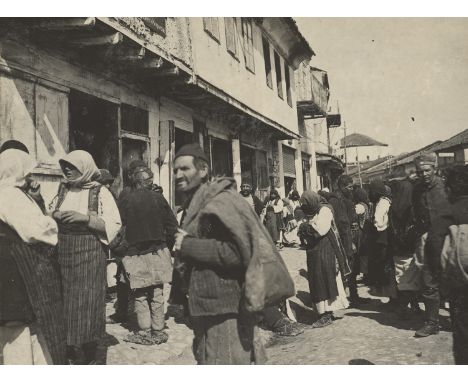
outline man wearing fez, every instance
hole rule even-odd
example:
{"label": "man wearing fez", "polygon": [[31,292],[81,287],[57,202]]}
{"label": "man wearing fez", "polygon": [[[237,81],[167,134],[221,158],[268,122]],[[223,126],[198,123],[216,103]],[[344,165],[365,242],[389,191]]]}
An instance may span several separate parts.
{"label": "man wearing fez", "polygon": [[439,311],[440,301],[439,286],[440,266],[439,262],[440,256],[440,252],[443,246],[443,237],[434,234],[434,223],[441,215],[446,213],[450,208],[448,197],[443,179],[436,174],[437,157],[435,153],[423,153],[415,159],[416,172],[418,179],[413,191],[412,199],[415,217],[415,223],[417,232],[419,237],[424,237],[427,233],[425,244],[420,246],[421,260],[423,262],[422,269],[422,294],[424,299],[425,309],[425,323],[415,334],[416,337],[425,337],[439,333]]}
{"label": "man wearing fez", "polygon": [[174,269],[182,271],[181,279],[188,283],[187,290],[190,319],[194,332],[194,354],[198,364],[248,364],[260,362],[259,355],[262,348],[254,338],[255,324],[250,315],[244,313],[241,307],[242,291],[246,270],[251,254],[246,248],[252,234],[243,228],[258,219],[254,211],[237,192],[234,178],[220,178],[208,183],[209,172],[208,159],[200,146],[194,143],[183,146],[176,154],[174,160],[174,171],[177,190],[185,195],[181,221],[181,228],[176,235]]}

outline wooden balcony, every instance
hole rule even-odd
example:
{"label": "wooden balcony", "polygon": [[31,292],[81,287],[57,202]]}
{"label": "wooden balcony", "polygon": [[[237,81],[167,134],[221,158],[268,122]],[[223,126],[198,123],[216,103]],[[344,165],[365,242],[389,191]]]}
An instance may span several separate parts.
{"label": "wooden balcony", "polygon": [[329,88],[326,86],[315,77],[312,70],[309,66],[301,65],[295,74],[297,97],[297,107],[299,112],[306,118],[319,118],[326,117],[329,97]]}

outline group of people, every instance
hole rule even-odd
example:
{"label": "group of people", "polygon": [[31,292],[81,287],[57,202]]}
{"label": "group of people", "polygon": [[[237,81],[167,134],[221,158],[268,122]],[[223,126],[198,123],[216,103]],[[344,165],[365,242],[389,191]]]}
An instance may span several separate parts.
{"label": "group of people", "polygon": [[[454,356],[456,364],[468,364],[468,276],[466,238],[466,225],[468,221],[468,166],[458,165],[441,172],[437,169],[437,156],[433,153],[424,153],[415,159],[416,176],[411,178],[402,173],[393,173],[386,181],[374,180],[365,188],[355,186],[351,177],[344,175],[339,177],[336,191],[303,192],[295,211],[296,216],[303,216],[299,223],[298,234],[307,256],[307,268],[311,299],[320,317],[311,325],[316,328],[332,324],[334,317],[332,312],[352,306],[359,307],[371,301],[358,295],[357,276],[363,274],[362,282],[368,286],[370,295],[389,298],[388,306],[398,314],[401,319],[409,319],[412,313],[420,313],[418,302],[422,300],[426,309],[424,323],[415,333],[415,338],[439,334],[439,309],[448,300],[453,331]],[[449,271],[444,268],[444,263],[452,267]]]}
{"label": "group of people", "polygon": [[104,170],[99,170],[90,154],[80,150],[72,151],[59,161],[63,174],[56,196],[46,206],[38,183],[30,176],[36,164],[22,143],[8,140],[0,149],[0,340],[3,363],[38,364],[92,364],[97,362],[98,341],[105,335],[106,313],[106,264],[110,252],[117,261],[117,313],[109,319],[124,323],[128,318],[128,302],[132,301],[135,330],[124,340],[144,344],[161,344],[168,340],[165,323],[164,286],[171,284],[170,302],[182,305],[194,334],[193,354],[199,364],[256,364],[265,362],[265,354],[258,330],[261,325],[282,335],[299,335],[304,329],[285,312],[285,296],[254,311],[252,301],[260,301],[271,294],[251,270],[258,264],[258,252],[276,252],[285,243],[300,242],[306,252],[310,295],[319,317],[311,326],[317,328],[332,324],[336,310],[367,303],[358,295],[357,276],[362,273],[373,294],[389,297],[402,317],[409,312],[408,305],[416,306],[420,294],[425,304],[426,322],[415,334],[420,337],[439,333],[439,301],[450,300],[456,363],[468,363],[468,286],[445,285],[441,260],[445,238],[451,227],[468,223],[468,170],[466,166],[452,168],[443,180],[437,174],[434,155],[424,154],[416,160],[418,182],[403,177],[389,182],[373,181],[367,190],[354,186],[350,176],[341,175],[336,192],[293,191],[285,201],[273,189],[266,202],[260,202],[248,184],[242,184],[240,194],[233,178],[210,179],[209,159],[198,144],[186,144],[175,154],[173,166],[176,189],[185,198],[176,215],[156,185],[150,168],[142,160],[130,163],[127,174],[128,184],[116,198],[108,189],[113,177]]}

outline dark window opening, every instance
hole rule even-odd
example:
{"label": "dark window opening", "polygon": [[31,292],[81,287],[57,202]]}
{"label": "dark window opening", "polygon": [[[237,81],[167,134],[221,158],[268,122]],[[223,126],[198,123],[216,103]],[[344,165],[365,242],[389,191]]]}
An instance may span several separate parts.
{"label": "dark window opening", "polygon": [[285,77],[286,91],[287,101],[288,105],[292,107],[292,98],[291,91],[290,74],[289,67],[286,63],[285,68]]}
{"label": "dark window opening", "polygon": [[258,183],[258,189],[259,189],[263,190],[268,189],[269,185],[268,170],[267,153],[263,151],[257,151],[257,161]]}
{"label": "dark window opening", "polygon": [[126,131],[144,135],[148,135],[149,127],[149,120],[148,111],[126,104],[121,104],[121,129]]}
{"label": "dark window opening", "polygon": [[70,151],[77,150],[85,150],[91,154],[98,168],[108,169],[114,176],[118,176],[120,171],[119,162],[118,114],[118,106],[112,103],[81,92],[72,90],[69,97],[70,127],[69,133]]}
{"label": "dark window opening", "polygon": [[273,88],[272,77],[271,57],[270,56],[270,46],[268,40],[264,37],[262,37],[263,48],[264,60],[265,64],[266,82],[268,86],[272,89]]}
{"label": "dark window opening", "polygon": [[240,151],[241,167],[241,175],[242,183],[247,183],[251,185],[254,192],[257,188],[257,183],[255,167],[255,151],[252,149],[245,146],[241,145]]}
{"label": "dark window opening", "polygon": [[232,154],[231,145],[229,141],[215,138],[211,137],[211,153],[212,171],[211,173],[213,177],[232,176]]}
{"label": "dark window opening", "polygon": [[277,52],[275,50],[274,55],[275,67],[276,77],[277,91],[278,95],[282,100],[283,98],[283,91],[282,82],[281,63],[280,58]]}

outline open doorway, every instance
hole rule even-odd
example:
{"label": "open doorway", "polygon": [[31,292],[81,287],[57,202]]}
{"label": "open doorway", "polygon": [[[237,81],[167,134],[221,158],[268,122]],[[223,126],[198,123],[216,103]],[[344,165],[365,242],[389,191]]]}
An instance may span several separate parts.
{"label": "open doorway", "polygon": [[85,150],[91,154],[98,168],[104,168],[109,170],[115,178],[120,172],[119,163],[118,112],[118,105],[112,103],[79,91],[71,90],[69,98],[70,128],[69,133],[70,151],[77,150]]}

